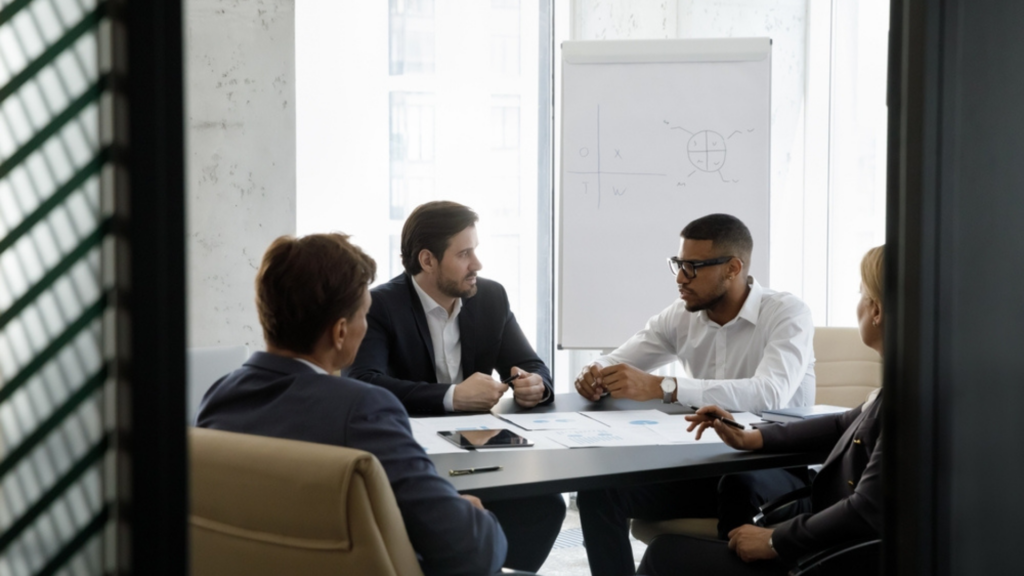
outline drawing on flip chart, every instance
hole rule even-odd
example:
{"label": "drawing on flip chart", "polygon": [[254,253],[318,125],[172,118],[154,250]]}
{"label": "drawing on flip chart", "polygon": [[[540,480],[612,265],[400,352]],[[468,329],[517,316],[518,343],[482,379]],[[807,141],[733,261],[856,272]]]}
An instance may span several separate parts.
{"label": "drawing on flip chart", "polygon": [[[727,141],[734,137],[745,135],[743,130],[733,130],[726,138],[716,131],[708,129],[704,130],[692,131],[682,126],[672,126],[668,120],[663,120],[664,125],[669,125],[670,130],[680,130],[690,135],[686,145],[686,152],[689,162],[695,169],[688,173],[687,180],[699,172],[708,173],[716,173],[724,183],[739,183],[738,179],[727,179],[722,171],[725,166],[728,154]],[[678,182],[676,186],[686,186],[686,182]],[[752,133],[755,129],[751,128],[745,131],[747,133]]]}
{"label": "drawing on flip chart", "polygon": [[[624,154],[629,155],[623,149],[611,146],[612,153],[609,161],[613,163],[610,167],[607,163],[602,164],[601,114],[600,105],[597,105],[596,140],[592,143],[596,149],[592,150],[589,146],[582,146],[577,151],[577,158],[582,159],[591,165],[592,170],[566,170],[567,173],[583,175],[589,177],[582,181],[583,188],[582,192],[588,195],[592,192],[596,192],[597,200],[597,208],[601,208],[603,190],[602,184],[602,176],[658,177],[665,177],[665,173],[655,173],[624,171],[617,169],[626,158]],[[632,186],[613,185],[611,189],[613,196],[624,196]],[[607,146],[605,152],[607,156]]]}

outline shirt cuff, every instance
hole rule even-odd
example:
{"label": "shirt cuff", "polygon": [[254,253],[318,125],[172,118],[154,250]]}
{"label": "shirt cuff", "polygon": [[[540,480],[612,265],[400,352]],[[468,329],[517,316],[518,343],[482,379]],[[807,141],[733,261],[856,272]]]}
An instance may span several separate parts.
{"label": "shirt cuff", "polygon": [[702,380],[676,376],[677,386],[677,391],[676,398],[678,403],[687,406],[694,406],[703,407],[704,403],[703,398],[703,389]]}
{"label": "shirt cuff", "polygon": [[444,396],[443,403],[445,411],[450,413],[455,412],[454,405],[454,393],[455,385],[449,385],[448,389]]}

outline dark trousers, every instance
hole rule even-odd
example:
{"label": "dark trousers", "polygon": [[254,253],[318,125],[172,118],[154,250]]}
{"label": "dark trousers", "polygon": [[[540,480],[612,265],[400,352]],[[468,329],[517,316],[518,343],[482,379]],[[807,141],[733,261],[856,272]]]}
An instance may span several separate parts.
{"label": "dark trousers", "polygon": [[745,563],[733,551],[729,550],[727,542],[679,535],[660,535],[649,545],[636,573],[648,576],[674,576],[681,575],[704,576],[763,576],[786,575],[789,568],[778,559]]}
{"label": "dark trousers", "polygon": [[549,494],[536,497],[501,500],[482,500],[484,507],[494,513],[503,529],[508,543],[508,551],[504,567],[535,573],[544,563],[560,531],[566,512],[564,500],[560,494]]}
{"label": "dark trousers", "polygon": [[629,518],[636,518],[651,521],[690,517],[717,517],[719,537],[723,538],[734,528],[749,523],[761,504],[805,485],[805,480],[785,470],[767,470],[727,476],[723,479],[711,478],[579,492],[577,497],[583,534],[592,576],[622,576],[634,574],[634,561],[629,538]]}

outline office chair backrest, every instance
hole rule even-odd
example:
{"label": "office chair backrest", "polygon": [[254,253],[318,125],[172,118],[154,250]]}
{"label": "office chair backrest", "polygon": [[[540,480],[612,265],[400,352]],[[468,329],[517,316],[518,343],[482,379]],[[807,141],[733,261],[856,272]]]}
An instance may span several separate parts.
{"label": "office chair backrest", "polygon": [[422,574],[385,472],[375,457],[367,452],[347,448],[190,427],[191,495],[190,523],[192,574],[196,576],[254,576],[288,574],[318,575],[367,574],[389,576]]}
{"label": "office chair backrest", "polygon": [[197,412],[203,397],[212,384],[225,375],[240,367],[248,359],[249,353],[247,345],[239,346],[209,347],[196,347],[187,349],[187,381],[188,385],[187,400],[188,409],[187,416],[189,425],[194,424]]}
{"label": "office chair backrest", "polygon": [[823,327],[816,327],[813,344],[816,360],[815,368],[816,382],[816,392],[815,403],[853,408],[865,401],[870,393],[881,385],[882,373],[881,359],[877,352],[863,344],[857,328]]}

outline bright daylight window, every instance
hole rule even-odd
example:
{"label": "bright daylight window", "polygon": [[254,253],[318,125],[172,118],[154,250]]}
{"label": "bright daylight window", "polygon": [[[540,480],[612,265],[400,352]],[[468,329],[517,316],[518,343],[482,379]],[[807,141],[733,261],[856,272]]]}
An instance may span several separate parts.
{"label": "bright daylight window", "polygon": [[[577,369],[593,355],[584,351],[551,353],[553,275],[551,173],[551,95],[558,96],[559,53],[549,51],[563,40],[767,36],[773,38],[772,141],[771,287],[798,295],[810,305],[817,325],[855,326],[859,259],[867,249],[884,241],[885,217],[886,112],[885,103],[888,8],[887,1],[736,0],[729,3],[695,0],[660,3],[512,0],[390,0],[386,2],[345,2],[305,0],[296,4],[297,152],[297,230],[299,234],[335,230],[347,232],[378,261],[380,283],[401,272],[398,237],[406,215],[420,202],[445,198],[469,205],[480,214],[482,275],[502,282],[527,337],[546,361],[554,361],[557,390],[566,392]],[[553,86],[548,63],[554,60],[556,76]]]}
{"label": "bright daylight window", "polygon": [[455,200],[469,206],[479,213],[481,275],[503,283],[522,329],[541,356],[550,362],[550,227],[537,224],[550,221],[550,115],[550,95],[550,53],[548,32],[542,41],[540,30],[550,30],[550,16],[545,3],[534,0],[390,0],[386,2],[338,2],[331,0],[305,0],[296,4],[297,136],[297,233],[302,234],[334,230],[346,232],[378,261],[378,283],[401,273],[400,230],[412,208],[429,200]]}

